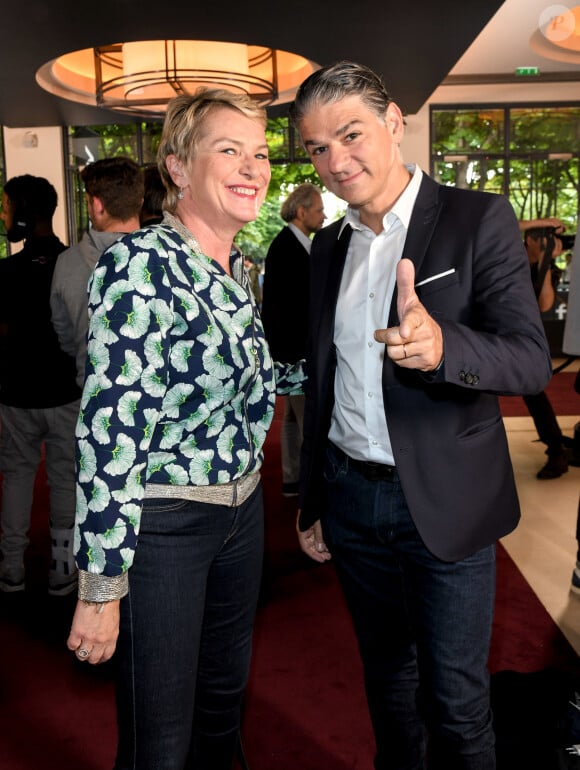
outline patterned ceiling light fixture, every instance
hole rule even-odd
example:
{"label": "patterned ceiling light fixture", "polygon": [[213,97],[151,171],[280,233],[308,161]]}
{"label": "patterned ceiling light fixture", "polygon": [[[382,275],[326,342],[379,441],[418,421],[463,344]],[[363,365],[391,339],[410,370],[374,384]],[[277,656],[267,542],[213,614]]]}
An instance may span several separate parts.
{"label": "patterned ceiling light fixture", "polygon": [[217,41],[155,40],[121,43],[75,51],[48,62],[37,71],[36,79],[40,86],[56,96],[90,105],[146,117],[158,117],[164,114],[168,100],[179,94],[193,94],[199,87],[224,88],[236,92],[245,92],[265,106],[285,103],[292,100],[298,85],[319,66],[297,54],[265,47]]}

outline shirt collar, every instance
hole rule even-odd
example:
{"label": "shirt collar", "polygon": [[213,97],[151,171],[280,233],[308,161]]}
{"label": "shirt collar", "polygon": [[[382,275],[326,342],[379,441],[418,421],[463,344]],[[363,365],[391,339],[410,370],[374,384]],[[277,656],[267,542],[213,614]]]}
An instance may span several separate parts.
{"label": "shirt collar", "polygon": [[[385,226],[387,221],[387,217],[395,216],[400,220],[406,230],[408,228],[411,216],[419,189],[423,173],[417,164],[405,164],[407,169],[412,175],[409,182],[393,206],[383,217],[383,226]],[[354,209],[349,206],[346,212],[341,226],[338,235],[340,237],[346,225],[350,225],[353,229],[360,230],[365,226],[360,223],[360,214],[358,210]]]}
{"label": "shirt collar", "polygon": [[299,241],[310,254],[312,243],[311,239],[300,230],[297,226],[290,222],[287,226]]}

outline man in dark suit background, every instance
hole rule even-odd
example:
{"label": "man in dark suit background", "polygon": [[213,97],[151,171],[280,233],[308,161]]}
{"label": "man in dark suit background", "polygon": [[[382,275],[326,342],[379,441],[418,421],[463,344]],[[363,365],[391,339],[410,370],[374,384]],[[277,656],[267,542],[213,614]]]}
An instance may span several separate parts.
{"label": "man in dark suit background", "polygon": [[495,541],[517,526],[519,506],[497,394],[538,393],[551,376],[551,360],[529,276],[529,267],[512,207],[503,196],[439,186],[414,166],[405,166],[399,147],[404,133],[403,116],[375,72],[354,63],[342,62],[317,71],[302,84],[289,113],[325,186],[349,204],[345,218],[322,230],[314,239],[311,257],[310,335],[298,530],[301,548],[319,563],[333,557],[355,626],[364,668],[367,698],[377,746],[375,770],[417,770],[426,766],[433,770],[492,770],[496,767],[487,666],[494,603]]}
{"label": "man in dark suit background", "polygon": [[[308,325],[309,271],[309,257],[311,245],[310,236],[322,228],[325,216],[321,190],[315,184],[303,183],[295,188],[285,200],[281,208],[281,217],[287,224],[272,241],[266,257],[262,298],[262,318],[266,337],[274,359],[286,363],[295,363],[305,357]],[[284,415],[281,433],[282,490],[283,496],[296,496],[298,492],[302,430],[304,411],[304,395],[285,396]]]}

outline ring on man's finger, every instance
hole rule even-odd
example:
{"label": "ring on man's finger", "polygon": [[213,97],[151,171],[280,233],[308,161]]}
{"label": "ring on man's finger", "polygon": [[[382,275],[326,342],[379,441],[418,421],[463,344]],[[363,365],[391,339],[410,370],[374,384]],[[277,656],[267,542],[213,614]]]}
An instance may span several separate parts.
{"label": "ring on man's finger", "polygon": [[79,647],[76,654],[81,659],[86,659],[89,655],[90,654],[88,650],[84,648],[80,647]]}

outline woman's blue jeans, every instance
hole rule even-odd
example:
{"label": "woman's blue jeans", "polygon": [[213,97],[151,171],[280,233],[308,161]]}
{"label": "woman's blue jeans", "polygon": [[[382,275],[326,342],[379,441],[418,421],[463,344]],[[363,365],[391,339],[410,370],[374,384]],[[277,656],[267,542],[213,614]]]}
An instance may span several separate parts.
{"label": "woman's blue jeans", "polygon": [[[354,623],[364,669],[367,698],[377,746],[375,769],[380,770],[495,770],[495,753],[489,697],[488,659],[495,590],[495,546],[489,547],[457,563],[440,562],[425,547],[410,516],[399,481],[371,481],[349,465],[348,457],[330,446],[325,474],[328,494],[328,513],[322,520],[325,541],[332,554]],[[469,503],[466,499],[465,516],[469,517]]]}
{"label": "woman's blue jeans", "polygon": [[261,486],[239,508],[168,499],[145,499],[134,564],[129,571],[129,594],[121,601],[121,625],[117,651],[118,667],[117,702],[119,737],[116,770],[231,770],[239,735],[241,706],[249,672],[253,625],[260,586],[263,545],[263,507]]}

